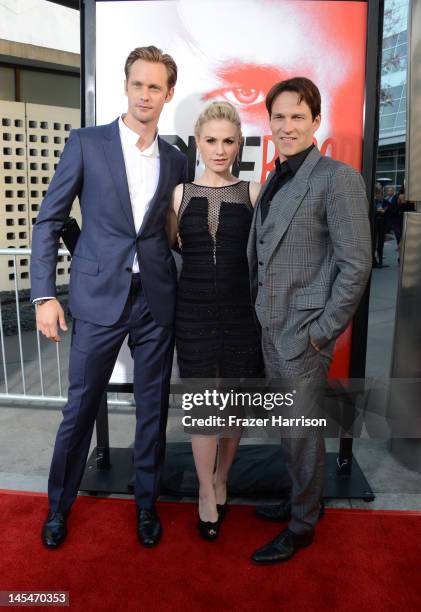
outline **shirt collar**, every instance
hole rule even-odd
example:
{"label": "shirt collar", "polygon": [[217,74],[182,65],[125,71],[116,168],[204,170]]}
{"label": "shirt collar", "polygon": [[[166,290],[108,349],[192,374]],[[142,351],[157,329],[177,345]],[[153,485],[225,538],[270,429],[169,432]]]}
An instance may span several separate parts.
{"label": "shirt collar", "polygon": [[[139,135],[131,129],[125,124],[123,120],[123,116],[120,116],[119,121],[119,129],[121,138],[127,145],[132,146],[136,146],[139,139]],[[158,129],[154,140],[149,147],[142,151],[137,148],[137,149],[142,156],[151,157],[159,157],[158,131]]]}
{"label": "shirt collar", "polygon": [[275,162],[276,170],[277,174],[284,175],[289,172],[295,175],[302,164],[310,152],[314,147],[314,143],[311,146],[304,150],[289,158],[281,163],[278,157]]}

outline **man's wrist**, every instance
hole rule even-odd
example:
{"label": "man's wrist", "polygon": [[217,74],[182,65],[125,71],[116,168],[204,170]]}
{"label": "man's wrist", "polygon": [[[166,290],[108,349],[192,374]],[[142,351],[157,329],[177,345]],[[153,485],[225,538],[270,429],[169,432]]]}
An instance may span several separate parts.
{"label": "man's wrist", "polygon": [[54,297],[50,297],[46,298],[41,298],[37,300],[34,301],[34,302],[37,306],[41,306],[41,305],[45,304],[45,303],[55,299]]}

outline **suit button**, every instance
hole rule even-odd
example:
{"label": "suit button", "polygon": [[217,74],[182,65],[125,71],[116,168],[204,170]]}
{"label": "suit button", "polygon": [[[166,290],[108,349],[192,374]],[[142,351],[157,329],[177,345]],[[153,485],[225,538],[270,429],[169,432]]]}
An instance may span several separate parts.
{"label": "suit button", "polygon": [[269,326],[266,326],[265,330],[266,328],[266,331],[269,331]]}
{"label": "suit button", "polygon": [[127,267],[126,270],[127,272],[131,273],[132,272],[132,268],[131,267]]}
{"label": "suit button", "polygon": [[259,241],[260,244],[264,244],[264,242],[261,238]]}
{"label": "suit button", "polygon": [[263,284],[260,280],[258,284],[260,285],[258,286],[263,286]]}
{"label": "suit button", "polygon": [[263,266],[263,261],[259,261],[259,265],[262,266]]}

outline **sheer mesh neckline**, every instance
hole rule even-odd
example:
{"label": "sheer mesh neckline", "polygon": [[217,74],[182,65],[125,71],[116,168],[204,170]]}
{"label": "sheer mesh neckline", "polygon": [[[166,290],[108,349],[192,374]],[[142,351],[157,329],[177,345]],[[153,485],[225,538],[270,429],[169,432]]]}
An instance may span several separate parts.
{"label": "sheer mesh neckline", "polygon": [[246,183],[246,181],[240,180],[235,183],[219,186],[214,186],[204,185],[192,182],[187,184],[189,184],[198,187],[200,187],[212,189],[221,189],[229,187],[233,187],[238,185],[242,183]]}
{"label": "sheer mesh neckline", "polygon": [[[237,181],[239,182],[219,187],[214,187],[201,185],[193,183],[188,183],[184,184],[183,195],[178,215],[179,221],[192,199],[197,198],[202,198],[208,201],[208,225],[209,233],[215,245],[219,222],[221,204],[237,206],[239,205],[247,207],[252,213],[253,207],[250,200],[249,189],[249,182],[245,181]],[[225,190],[222,194],[221,190]]]}

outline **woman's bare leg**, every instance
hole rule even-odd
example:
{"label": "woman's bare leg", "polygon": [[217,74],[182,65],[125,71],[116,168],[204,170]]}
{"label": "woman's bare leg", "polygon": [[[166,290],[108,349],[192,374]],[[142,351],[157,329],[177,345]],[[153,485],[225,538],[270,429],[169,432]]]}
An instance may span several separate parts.
{"label": "woman's bare leg", "polygon": [[199,483],[199,517],[206,522],[216,522],[218,517],[213,479],[218,442],[217,436],[210,436],[192,435],[192,448],[195,465]]}
{"label": "woman's bare leg", "polygon": [[229,471],[233,462],[235,455],[237,451],[241,435],[241,432],[230,437],[221,437],[219,441],[218,450],[217,466],[214,478],[214,485],[215,489],[216,503],[222,505],[226,502],[227,496],[227,490],[226,492]]}

